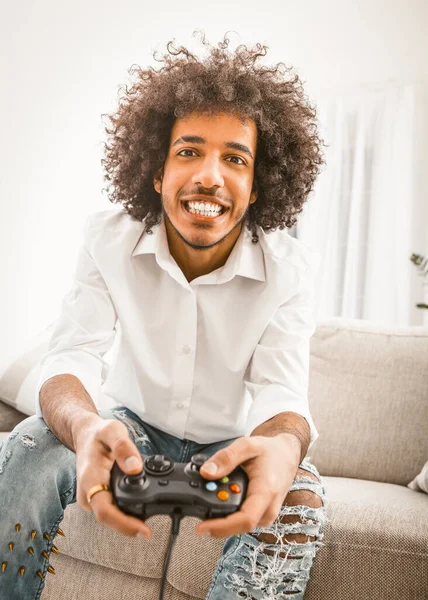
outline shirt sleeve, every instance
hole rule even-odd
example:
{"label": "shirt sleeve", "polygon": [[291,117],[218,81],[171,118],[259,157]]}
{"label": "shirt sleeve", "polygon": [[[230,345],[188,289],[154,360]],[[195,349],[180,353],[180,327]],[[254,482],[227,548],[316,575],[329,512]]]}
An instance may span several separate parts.
{"label": "shirt sleeve", "polygon": [[248,378],[245,382],[253,401],[248,412],[245,433],[248,437],[256,427],[282,412],[289,411],[299,414],[305,418],[310,428],[310,449],[319,435],[310,413],[308,398],[310,351],[310,340],[316,328],[316,317],[314,309],[314,293],[315,279],[319,266],[320,254],[313,252],[311,261],[305,270],[301,271],[296,293],[278,308],[271,321],[265,330],[254,352],[249,365]]}
{"label": "shirt sleeve", "polygon": [[48,379],[60,374],[72,374],[78,378],[97,406],[101,386],[108,373],[109,365],[102,357],[111,346],[114,340],[117,315],[105,282],[97,267],[89,250],[89,216],[84,225],[83,243],[78,252],[75,271],[71,288],[62,301],[60,313],[54,325],[47,352],[42,358],[40,364],[41,370],[35,394],[35,407],[37,416],[42,417],[39,394],[41,388]]}

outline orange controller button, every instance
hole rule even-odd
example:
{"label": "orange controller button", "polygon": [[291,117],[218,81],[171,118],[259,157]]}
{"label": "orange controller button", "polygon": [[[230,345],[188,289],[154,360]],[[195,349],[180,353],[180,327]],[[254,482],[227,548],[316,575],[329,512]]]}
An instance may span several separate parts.
{"label": "orange controller button", "polygon": [[220,490],[219,492],[218,490],[217,496],[220,500],[225,501],[229,499],[229,493],[225,490]]}
{"label": "orange controller button", "polygon": [[240,486],[237,484],[231,484],[229,487],[230,490],[234,493],[240,493],[241,491]]}

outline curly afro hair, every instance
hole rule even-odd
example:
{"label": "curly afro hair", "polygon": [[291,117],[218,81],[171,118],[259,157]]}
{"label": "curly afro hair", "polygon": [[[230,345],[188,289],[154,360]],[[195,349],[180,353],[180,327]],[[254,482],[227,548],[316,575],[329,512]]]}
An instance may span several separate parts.
{"label": "curly afro hair", "polygon": [[105,149],[105,158],[100,162],[104,165],[110,202],[122,204],[126,212],[139,221],[145,220],[145,231],[152,234],[151,227],[160,223],[162,215],[161,200],[153,185],[153,175],[162,171],[169,149],[171,131],[175,120],[194,112],[204,114],[227,113],[254,120],[257,127],[257,151],[255,163],[253,189],[257,191],[257,201],[249,206],[246,222],[254,243],[258,242],[257,225],[267,232],[291,227],[297,222],[296,215],[300,213],[324,162],[320,148],[323,142],[318,136],[315,109],[309,105],[298,76],[283,77],[291,69],[280,63],[272,67],[256,65],[258,59],[266,55],[268,47],[258,43],[251,50],[244,45],[238,46],[233,54],[228,50],[229,40],[226,34],[216,48],[208,44],[203,34],[201,41],[210,52],[203,61],[181,46],[176,48],[171,40],[167,44],[167,53],[160,59],[153,53],[154,59],[164,65],[157,70],[151,67],[145,70],[134,64],[128,72],[137,77],[120,101],[117,113],[107,116],[110,125],[105,128],[109,137]]}

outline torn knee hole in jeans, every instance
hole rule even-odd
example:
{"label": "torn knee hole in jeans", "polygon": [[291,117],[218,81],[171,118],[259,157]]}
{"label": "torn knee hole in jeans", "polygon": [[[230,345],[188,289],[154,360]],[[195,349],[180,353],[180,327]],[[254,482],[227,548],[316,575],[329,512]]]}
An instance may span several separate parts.
{"label": "torn knee hole in jeans", "polygon": [[309,573],[319,542],[310,542],[306,544],[290,543],[287,549],[287,558],[280,557],[279,546],[270,557],[263,552],[265,544],[259,548],[255,548],[251,545],[244,542],[237,554],[240,561],[232,559],[230,563],[232,568],[226,575],[225,587],[231,590],[239,597],[248,600],[254,600],[251,590],[261,590],[263,594],[262,600],[272,599],[281,600],[303,591],[309,578]]}
{"label": "torn knee hole in jeans", "polygon": [[256,528],[251,534],[260,541],[265,543],[269,546],[274,545],[274,552],[266,548],[262,549],[265,553],[270,555],[278,553],[278,547],[280,550],[280,556],[286,558],[288,551],[288,545],[295,543],[302,544],[315,542],[317,539],[321,539],[320,529],[325,523],[327,519],[322,505],[318,507],[311,507],[300,504],[292,506],[283,505],[277,518],[273,524],[267,528]]}
{"label": "torn knee hole in jeans", "polygon": [[[249,544],[243,536],[241,545],[237,550],[237,555],[241,560],[231,559],[232,570],[226,574],[226,587],[234,591],[239,598],[254,600],[250,590],[261,590],[263,594],[262,600],[276,599],[280,600],[292,597],[296,594],[304,592],[315,555],[319,548],[324,545],[321,541],[325,535],[320,530],[328,520],[325,513],[324,490],[318,478],[302,477],[295,478],[291,491],[298,491],[298,495],[287,496],[291,505],[286,504],[282,506],[275,522],[267,528],[256,528],[249,534],[260,543],[256,545]],[[301,501],[305,496],[304,490],[310,495],[305,497],[313,506],[307,506]],[[316,499],[314,490],[320,491],[320,496]]]}
{"label": "torn knee hole in jeans", "polygon": [[[24,435],[20,435],[19,440],[22,445],[27,449],[32,450],[36,447],[36,443],[33,437],[29,435],[25,434]],[[0,463],[0,475],[3,474],[6,465],[12,455],[12,451],[7,449],[4,454]],[[6,446],[8,441],[12,440],[19,435],[18,431],[11,432],[6,441],[2,446],[2,450],[4,445],[6,449]]]}
{"label": "torn knee hole in jeans", "polygon": [[[19,436],[19,440],[23,446],[27,448],[32,449],[37,446],[34,437],[27,434],[24,434]],[[19,435],[19,431],[14,431],[9,434],[7,441],[11,441]]]}
{"label": "torn knee hole in jeans", "polygon": [[33,437],[28,435],[23,435],[19,437],[19,441],[21,442],[23,446],[29,449],[32,449],[36,447],[36,443]]}

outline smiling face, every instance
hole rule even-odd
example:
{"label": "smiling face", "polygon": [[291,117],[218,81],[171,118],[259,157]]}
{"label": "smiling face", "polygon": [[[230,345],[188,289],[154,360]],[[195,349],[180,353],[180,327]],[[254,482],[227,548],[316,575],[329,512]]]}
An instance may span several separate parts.
{"label": "smiling face", "polygon": [[[252,191],[257,140],[257,128],[255,122],[250,119],[243,123],[238,116],[230,114],[207,115],[192,113],[187,117],[176,120],[172,129],[169,149],[162,176],[154,178],[154,186],[161,198],[170,251],[181,268],[191,274],[210,271],[225,263],[240,233],[250,205],[256,201],[256,194]],[[221,214],[216,214],[221,207]]]}

